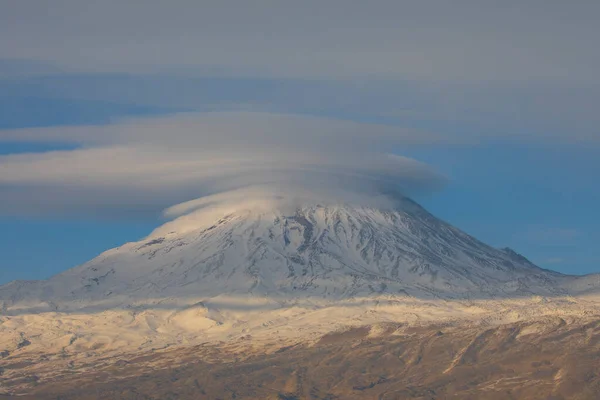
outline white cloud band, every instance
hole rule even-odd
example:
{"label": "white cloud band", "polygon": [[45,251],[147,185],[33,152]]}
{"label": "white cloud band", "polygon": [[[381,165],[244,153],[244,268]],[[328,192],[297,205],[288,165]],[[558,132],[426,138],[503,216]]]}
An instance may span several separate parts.
{"label": "white cloud band", "polygon": [[390,127],[319,118],[277,114],[237,113],[184,114],[169,117],[129,120],[105,126],[31,129],[0,132],[0,140],[49,141],[77,143],[80,147],[74,150],[9,155],[0,157],[0,184],[7,195],[0,199],[3,212],[53,212],[77,209],[98,212],[105,208],[110,212],[125,212],[137,206],[154,210],[187,200],[251,186],[284,188],[289,191],[319,194],[343,200],[351,193],[372,192],[376,195],[389,190],[410,191],[435,188],[443,182],[443,178],[425,165],[409,158],[389,154],[406,142],[414,142],[419,132]]}

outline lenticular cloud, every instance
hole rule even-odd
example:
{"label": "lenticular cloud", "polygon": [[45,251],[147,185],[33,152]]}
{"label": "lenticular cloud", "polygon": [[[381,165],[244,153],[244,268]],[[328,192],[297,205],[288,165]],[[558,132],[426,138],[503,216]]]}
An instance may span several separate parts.
{"label": "lenticular cloud", "polygon": [[169,217],[199,208],[198,204],[243,201],[253,198],[282,197],[306,200],[310,198],[331,201],[374,201],[383,194],[395,191],[406,193],[437,188],[444,180],[426,165],[415,160],[391,153],[390,149],[398,148],[403,144],[429,140],[428,134],[393,127],[295,115],[238,112],[183,114],[166,117],[119,121],[106,126],[29,129],[0,132],[0,140],[54,142],[74,145],[75,149],[58,151],[0,156],[0,186],[5,194],[0,201],[3,213],[43,213],[70,212],[111,214],[154,213],[180,203],[185,204],[167,210]]}

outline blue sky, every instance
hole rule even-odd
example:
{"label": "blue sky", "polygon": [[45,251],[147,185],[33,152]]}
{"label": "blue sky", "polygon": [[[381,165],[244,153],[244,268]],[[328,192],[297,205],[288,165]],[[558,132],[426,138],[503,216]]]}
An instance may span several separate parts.
{"label": "blue sky", "polygon": [[[401,164],[415,173],[392,173],[399,184],[417,187],[411,194],[431,212],[493,246],[513,248],[543,267],[574,274],[600,272],[597,175],[600,170],[599,57],[591,49],[600,32],[592,15],[600,15],[597,2],[570,4],[544,2],[545,7],[484,6],[467,2],[430,2],[428,7],[407,2],[379,2],[366,8],[362,3],[344,2],[348,14],[340,17],[336,3],[244,7],[238,3],[204,4],[181,1],[178,8],[152,2],[141,11],[131,2],[104,2],[87,11],[76,2],[59,0],[50,12],[68,16],[63,24],[37,12],[35,2],[18,2],[0,17],[0,39],[0,55],[0,255],[0,284],[11,280],[45,278],[86,261],[106,249],[143,237],[162,222],[162,209],[215,191],[232,189],[244,183],[262,183],[264,178],[246,174],[239,165],[225,165],[232,172],[223,177],[216,152],[240,154],[262,161],[274,149],[283,149],[283,157],[311,151],[315,169],[329,164],[321,153],[328,151],[338,166],[364,171],[372,167],[372,155],[384,150],[422,162],[424,166]],[[213,161],[214,170],[182,180],[180,167],[164,175],[154,165],[170,165],[196,152],[207,162]],[[285,174],[285,178],[309,179]],[[271,160],[276,170],[280,161]]]}

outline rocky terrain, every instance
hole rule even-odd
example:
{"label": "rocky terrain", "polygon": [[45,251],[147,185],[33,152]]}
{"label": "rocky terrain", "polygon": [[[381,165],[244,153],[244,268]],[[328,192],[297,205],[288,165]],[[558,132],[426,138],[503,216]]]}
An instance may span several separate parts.
{"label": "rocky terrain", "polygon": [[142,353],[131,357],[107,359],[92,363],[64,359],[63,370],[50,380],[39,382],[29,371],[28,362],[15,358],[3,367],[12,371],[5,384],[27,388],[20,399],[332,399],[596,399],[600,389],[600,318],[546,318],[494,326],[435,325],[419,326],[392,324],[358,327],[324,335],[316,343],[304,343],[257,352],[250,343],[216,346],[203,344],[181,349]]}

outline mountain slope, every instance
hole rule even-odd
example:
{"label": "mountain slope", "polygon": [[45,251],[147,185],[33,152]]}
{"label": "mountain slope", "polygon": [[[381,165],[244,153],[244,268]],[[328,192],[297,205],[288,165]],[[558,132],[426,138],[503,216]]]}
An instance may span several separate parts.
{"label": "mountain slope", "polygon": [[242,209],[211,221],[202,220],[197,227],[187,227],[183,232],[160,229],[145,240],[107,251],[88,263],[42,282],[15,282],[0,288],[0,297],[5,311],[22,303],[48,310],[65,310],[95,305],[122,306],[141,301],[171,298],[185,303],[187,298],[208,298],[220,295],[243,296],[264,296],[283,301],[311,297],[331,301],[379,295],[450,299],[481,299],[538,295],[565,295],[561,282],[565,280],[560,274],[538,268],[523,257],[508,249],[501,250],[492,248],[431,215],[411,200],[403,198],[390,210],[345,205],[300,207],[288,214],[277,210],[257,211]]}

